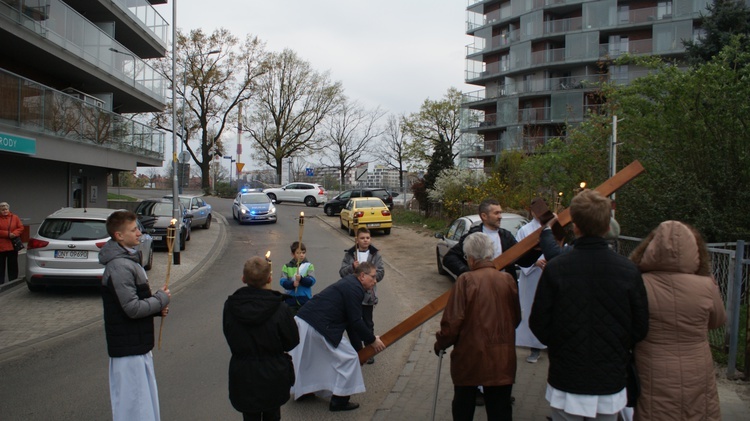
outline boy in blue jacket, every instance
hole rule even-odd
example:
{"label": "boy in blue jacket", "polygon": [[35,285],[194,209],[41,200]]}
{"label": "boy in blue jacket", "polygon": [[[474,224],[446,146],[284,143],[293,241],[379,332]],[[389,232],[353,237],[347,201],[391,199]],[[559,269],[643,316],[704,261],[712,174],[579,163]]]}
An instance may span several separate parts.
{"label": "boy in blue jacket", "polygon": [[304,244],[296,241],[290,245],[292,257],[290,261],[283,266],[280,284],[284,289],[284,293],[289,296],[285,301],[295,315],[299,308],[312,298],[311,288],[315,284],[316,280],[314,274],[314,265],[306,259],[306,248]]}

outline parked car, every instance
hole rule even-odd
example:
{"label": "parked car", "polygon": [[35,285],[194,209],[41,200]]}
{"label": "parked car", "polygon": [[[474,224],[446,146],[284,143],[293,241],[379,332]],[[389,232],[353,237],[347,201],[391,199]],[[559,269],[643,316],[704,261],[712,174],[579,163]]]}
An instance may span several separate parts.
{"label": "parked car", "polygon": [[263,190],[263,193],[267,194],[269,198],[279,204],[283,202],[294,202],[303,203],[309,207],[316,207],[327,202],[328,199],[324,188],[318,184],[310,183],[294,182],[279,188],[268,188]]}
{"label": "parked car", "polygon": [[248,222],[269,222],[276,223],[277,219],[276,208],[272,200],[265,194],[261,192],[253,192],[249,193],[239,193],[234,200],[232,207],[232,217],[241,224]]}
{"label": "parked car", "polygon": [[360,197],[376,197],[381,199],[391,211],[393,207],[393,197],[385,188],[358,188],[356,189],[348,190],[341,193],[326,203],[324,207],[325,214],[329,216],[333,216],[341,211],[350,199]]}
{"label": "parked car", "polygon": [[[472,226],[481,224],[481,219],[479,214],[464,216],[453,220],[445,232],[436,233],[436,237],[442,240],[436,245],[437,266],[439,274],[449,275],[455,279],[457,275],[453,273],[448,269],[443,266],[443,260],[448,251],[456,244],[457,244],[462,236],[467,233]],[[515,236],[518,230],[529,221],[526,218],[520,215],[512,213],[502,213],[501,226]]]}
{"label": "parked car", "polygon": [[[146,199],[139,203],[135,211],[140,221],[153,238],[154,246],[167,248],[167,229],[170,225],[173,218],[173,202],[168,199]],[[180,211],[183,216],[183,220],[180,225],[179,244],[180,250],[185,250],[186,246],[186,242],[190,240],[192,215],[188,213],[184,206],[180,202]]]}
{"label": "parked car", "polygon": [[350,199],[340,213],[340,227],[348,230],[349,234],[354,237],[357,227],[366,227],[372,230],[382,230],[385,235],[390,234],[392,226],[392,217],[391,212],[382,200],[374,197]]}
{"label": "parked car", "polygon": [[[191,223],[191,227],[195,227],[199,226],[205,229],[209,229],[213,218],[212,215],[212,206],[206,202],[201,196],[179,195],[179,200],[186,209],[189,214],[193,215]],[[167,195],[163,197],[172,200],[172,195]]]}
{"label": "parked car", "polygon": [[[46,217],[41,224],[37,233],[28,242],[26,256],[26,266],[25,279],[28,289],[35,292],[40,291],[47,286],[100,286],[105,267],[99,263],[98,257],[99,251],[110,238],[106,228],[106,220],[116,209],[92,208],[63,208]],[[141,264],[145,270],[150,270],[153,262],[153,248],[152,237],[145,232],[141,224],[137,222],[142,234],[138,249],[141,253]]]}

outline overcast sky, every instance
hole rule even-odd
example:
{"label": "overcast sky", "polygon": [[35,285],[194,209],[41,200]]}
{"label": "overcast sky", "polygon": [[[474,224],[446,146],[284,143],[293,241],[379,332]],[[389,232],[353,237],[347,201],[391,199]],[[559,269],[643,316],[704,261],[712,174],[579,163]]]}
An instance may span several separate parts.
{"label": "overcast sky", "polygon": [[[320,72],[329,71],[333,81],[342,81],[346,96],[370,109],[379,106],[388,113],[405,114],[417,112],[425,99],[440,100],[451,86],[465,92],[480,88],[464,85],[465,45],[472,41],[465,33],[466,0],[211,0],[168,0],[168,4],[155,6],[157,10],[167,22],[172,22],[172,1],[177,1],[177,26],[183,33],[200,27],[208,34],[219,28],[225,28],[242,41],[247,34],[257,36],[266,44],[266,50],[278,52],[289,47]],[[171,167],[171,136],[167,136],[164,167]],[[227,152],[234,154],[236,138],[227,133],[225,137]],[[251,154],[251,146],[244,142],[242,162],[247,162]],[[257,162],[244,169],[258,169]]]}
{"label": "overcast sky", "polygon": [[[200,27],[209,34],[222,26],[242,40],[247,34],[256,35],[265,42],[268,50],[277,51],[289,48],[295,51],[318,71],[330,71],[333,80],[342,81],[347,96],[370,108],[378,105],[388,112],[409,114],[417,111],[424,99],[440,99],[451,86],[467,92],[464,82],[465,45],[471,41],[465,33],[466,0],[215,0],[211,1],[177,0],[177,26],[183,33]],[[156,8],[164,18],[171,22],[172,1]]]}

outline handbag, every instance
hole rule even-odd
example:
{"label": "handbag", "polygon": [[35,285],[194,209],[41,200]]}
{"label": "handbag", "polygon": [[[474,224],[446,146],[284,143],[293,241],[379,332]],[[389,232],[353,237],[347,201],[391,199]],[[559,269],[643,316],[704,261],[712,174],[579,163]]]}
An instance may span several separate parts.
{"label": "handbag", "polygon": [[19,251],[25,248],[25,247],[20,237],[12,237],[11,240],[13,247],[15,251]]}
{"label": "handbag", "polygon": [[639,397],[641,393],[641,386],[633,352],[631,350],[629,360],[626,366],[626,379],[627,407],[635,408]]}

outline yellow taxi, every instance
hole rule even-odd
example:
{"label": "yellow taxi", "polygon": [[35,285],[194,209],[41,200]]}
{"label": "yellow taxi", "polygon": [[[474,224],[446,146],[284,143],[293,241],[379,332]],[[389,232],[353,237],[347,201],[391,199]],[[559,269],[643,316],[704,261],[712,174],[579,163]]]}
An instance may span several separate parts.
{"label": "yellow taxi", "polygon": [[354,236],[356,231],[359,227],[366,227],[371,230],[382,230],[385,235],[390,234],[392,223],[391,211],[381,199],[374,197],[361,197],[350,199],[340,213],[340,224],[342,229],[348,229],[349,235]]}

